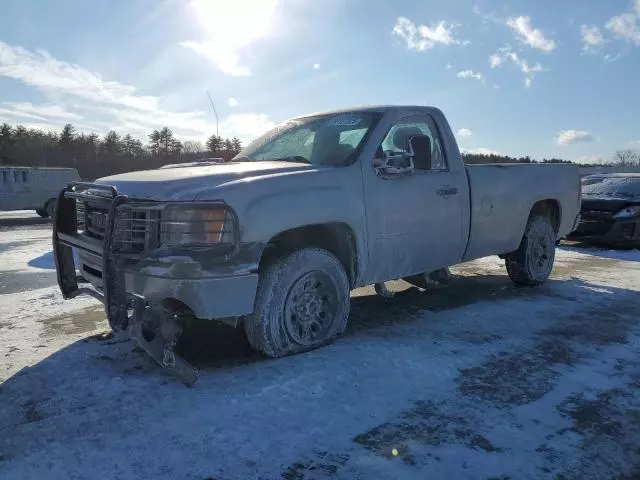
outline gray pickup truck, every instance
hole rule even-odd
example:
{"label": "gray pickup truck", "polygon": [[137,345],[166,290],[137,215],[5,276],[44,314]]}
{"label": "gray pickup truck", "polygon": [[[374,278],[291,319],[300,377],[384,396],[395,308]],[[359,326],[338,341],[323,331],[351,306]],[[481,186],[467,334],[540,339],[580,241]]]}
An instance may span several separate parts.
{"label": "gray pickup truck", "polygon": [[[344,331],[349,313],[350,289],[402,278],[419,287],[426,285],[429,272],[489,255],[505,257],[508,275],[518,284],[535,285],[547,280],[553,267],[556,242],[574,229],[580,205],[580,180],[576,165],[514,165],[502,164],[465,166],[450,126],[440,109],[417,106],[385,106],[360,108],[303,116],[283,123],[251,143],[230,162],[134,172],[103,178],[92,184],[73,183],[59,195],[53,238],[59,284],[65,299],[85,292],[103,300],[112,329],[131,334],[152,357],[191,384],[197,377],[194,369],[174,353],[174,345],[189,318],[216,320],[242,326],[252,347],[268,356],[277,357],[316,348],[333,340]],[[76,268],[91,285],[79,286]],[[78,249],[80,265],[74,265],[72,249]]]}

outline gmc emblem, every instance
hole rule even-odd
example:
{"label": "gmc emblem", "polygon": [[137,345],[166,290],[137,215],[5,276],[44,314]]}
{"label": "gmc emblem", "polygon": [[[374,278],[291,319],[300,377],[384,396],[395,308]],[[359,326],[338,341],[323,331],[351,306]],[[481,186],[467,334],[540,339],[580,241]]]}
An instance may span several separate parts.
{"label": "gmc emblem", "polygon": [[94,211],[89,214],[89,218],[91,226],[102,229],[106,228],[107,218],[107,214],[105,213]]}

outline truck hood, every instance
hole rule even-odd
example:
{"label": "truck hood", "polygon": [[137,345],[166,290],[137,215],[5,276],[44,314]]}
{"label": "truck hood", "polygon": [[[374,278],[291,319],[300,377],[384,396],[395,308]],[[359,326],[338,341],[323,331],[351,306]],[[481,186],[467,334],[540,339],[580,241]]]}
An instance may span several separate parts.
{"label": "truck hood", "polygon": [[193,200],[204,191],[211,191],[227,183],[238,181],[249,182],[271,176],[278,177],[283,175],[302,174],[308,174],[329,167],[298,163],[278,161],[261,161],[259,162],[235,162],[212,165],[138,171],[110,176],[99,179],[94,183],[113,186],[121,193],[137,199],[145,200],[174,201],[184,201]]}

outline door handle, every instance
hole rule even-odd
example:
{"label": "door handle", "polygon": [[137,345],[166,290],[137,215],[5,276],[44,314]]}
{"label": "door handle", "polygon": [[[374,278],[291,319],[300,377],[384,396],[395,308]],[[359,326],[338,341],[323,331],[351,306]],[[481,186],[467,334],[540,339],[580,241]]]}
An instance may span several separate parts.
{"label": "door handle", "polygon": [[435,192],[440,196],[447,197],[458,193],[458,189],[454,187],[448,186],[444,186],[439,189]]}

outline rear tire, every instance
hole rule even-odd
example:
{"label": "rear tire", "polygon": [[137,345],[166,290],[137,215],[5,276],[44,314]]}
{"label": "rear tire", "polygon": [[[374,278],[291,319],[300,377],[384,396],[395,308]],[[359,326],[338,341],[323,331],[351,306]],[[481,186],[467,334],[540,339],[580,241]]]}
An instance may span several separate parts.
{"label": "rear tire", "polygon": [[275,261],[261,271],[255,303],[254,312],[244,318],[245,333],[252,348],[270,357],[279,357],[317,348],[330,342],[343,333],[346,327],[350,304],[350,286],[345,270],[336,257],[327,251],[315,248],[306,248],[287,255]]}
{"label": "rear tire", "polygon": [[548,279],[552,271],[555,258],[556,238],[555,230],[549,218],[543,215],[537,215],[530,217],[518,250],[505,256],[506,269],[511,280],[520,285],[539,285]]}
{"label": "rear tire", "polygon": [[46,210],[47,209],[42,208],[40,209],[36,209],[36,213],[41,217],[44,218],[48,218],[49,216],[49,215]]}

